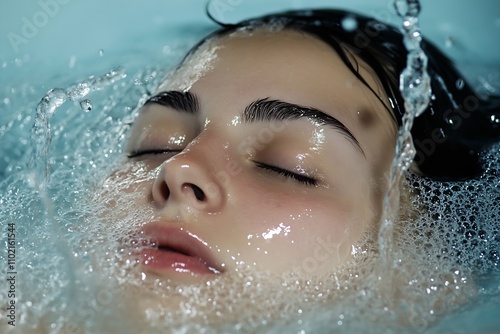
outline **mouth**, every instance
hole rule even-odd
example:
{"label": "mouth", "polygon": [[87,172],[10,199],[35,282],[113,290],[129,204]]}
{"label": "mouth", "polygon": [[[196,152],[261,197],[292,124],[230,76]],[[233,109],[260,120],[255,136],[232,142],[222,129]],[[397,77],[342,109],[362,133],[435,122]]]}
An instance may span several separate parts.
{"label": "mouth", "polygon": [[138,253],[141,264],[148,270],[161,275],[167,275],[172,272],[198,275],[216,275],[221,274],[223,270],[212,255],[210,249],[196,236],[179,227],[166,226],[159,223],[150,223],[141,228],[141,232],[147,239]]}

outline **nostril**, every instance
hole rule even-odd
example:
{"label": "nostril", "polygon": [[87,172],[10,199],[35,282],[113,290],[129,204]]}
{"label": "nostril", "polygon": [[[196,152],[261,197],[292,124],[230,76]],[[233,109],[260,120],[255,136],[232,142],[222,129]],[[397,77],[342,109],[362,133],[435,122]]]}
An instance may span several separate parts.
{"label": "nostril", "polygon": [[159,192],[165,201],[168,200],[168,199],[170,195],[170,191],[167,184],[163,182],[160,184],[159,191]]}
{"label": "nostril", "polygon": [[196,198],[200,201],[204,201],[205,199],[205,195],[202,189],[197,186],[193,184],[190,185],[192,188]]}

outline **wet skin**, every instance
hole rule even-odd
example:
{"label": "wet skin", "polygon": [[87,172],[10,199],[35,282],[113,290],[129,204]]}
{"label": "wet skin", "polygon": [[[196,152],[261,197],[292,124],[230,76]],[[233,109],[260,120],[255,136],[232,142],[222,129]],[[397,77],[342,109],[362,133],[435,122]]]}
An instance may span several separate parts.
{"label": "wet skin", "polygon": [[[128,160],[108,181],[134,180],[132,170],[140,166],[151,172],[151,178],[138,182],[129,182],[127,191],[140,192],[139,199],[128,208],[114,208],[121,211],[146,206],[155,212],[151,222],[146,222],[144,232],[161,249],[141,254],[145,270],[181,282],[197,282],[213,276],[233,271],[241,265],[277,274],[293,271],[304,277],[326,275],[350,259],[360,241],[378,222],[396,135],[396,127],[384,104],[351,72],[329,46],[311,36],[291,31],[262,32],[242,33],[220,38],[200,48],[198,55],[208,50],[216,56],[200,70],[196,67],[199,57],[190,57],[160,88],[156,98],[144,106],[133,126],[127,148]],[[385,94],[372,70],[358,60],[360,74],[385,102]],[[173,245],[167,240],[170,233],[178,234],[187,246]]]}

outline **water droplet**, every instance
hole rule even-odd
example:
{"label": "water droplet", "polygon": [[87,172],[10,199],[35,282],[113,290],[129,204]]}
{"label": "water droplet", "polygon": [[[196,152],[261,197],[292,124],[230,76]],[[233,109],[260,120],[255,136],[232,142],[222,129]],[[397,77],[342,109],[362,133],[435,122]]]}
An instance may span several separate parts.
{"label": "water droplet", "polygon": [[358,24],[355,18],[351,17],[352,16],[348,16],[344,18],[341,23],[343,29],[350,32],[355,30],[356,29]]}
{"label": "water droplet", "polygon": [[87,99],[85,99],[80,102],[80,106],[83,111],[87,112],[91,111],[92,107],[91,101]]}
{"label": "water droplet", "polygon": [[497,115],[492,115],[491,114],[490,119],[492,123],[500,124],[500,117],[495,116]]}
{"label": "water droplet", "polygon": [[99,56],[102,57],[103,57],[104,53],[104,51],[105,50],[101,49],[99,51]]}
{"label": "water droplet", "polygon": [[456,85],[457,89],[461,90],[462,88],[463,90],[464,84],[465,84],[463,79],[459,79],[456,81]]}

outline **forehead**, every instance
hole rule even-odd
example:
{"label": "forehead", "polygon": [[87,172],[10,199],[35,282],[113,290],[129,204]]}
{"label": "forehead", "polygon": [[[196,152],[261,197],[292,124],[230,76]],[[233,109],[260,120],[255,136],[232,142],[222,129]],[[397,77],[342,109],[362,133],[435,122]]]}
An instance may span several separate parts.
{"label": "forehead", "polygon": [[[292,30],[271,31],[263,29],[255,31],[239,31],[207,41],[185,60],[181,66],[160,86],[159,91],[174,90],[188,91],[197,81],[218,80],[236,80],[241,89],[248,89],[253,91],[256,87],[251,85],[251,79],[261,82],[259,86],[272,85],[275,90],[281,86],[288,91],[292,90],[296,95],[299,91],[306,92],[300,87],[300,83],[306,83],[311,89],[319,93],[325,91],[333,102],[341,102],[343,96],[363,95],[378,99],[351,71],[332,48],[324,42],[309,34]],[[387,107],[390,105],[386,95],[375,72],[359,58],[346,49],[348,58],[371,89],[373,89]],[[375,103],[382,105],[380,100]]]}
{"label": "forehead", "polygon": [[[184,86],[204,86],[204,81],[211,82],[207,85],[215,90],[223,88],[225,94],[239,94],[251,92],[264,98],[271,93],[285,96],[274,96],[291,102],[302,103],[306,101],[314,101],[314,107],[328,108],[335,104],[339,112],[351,113],[371,110],[390,109],[390,104],[386,94],[375,72],[362,60],[345,48],[347,57],[370,88],[363,84],[349,68],[332,47],[314,36],[307,33],[291,30],[270,31],[263,28],[253,32],[239,31],[215,39],[201,46],[181,67],[181,78],[190,77],[185,74],[191,72],[192,83]],[[374,115],[365,112],[361,118],[382,118],[392,123],[392,118],[387,110],[383,110]],[[392,132],[396,128],[395,124],[388,124]]]}

